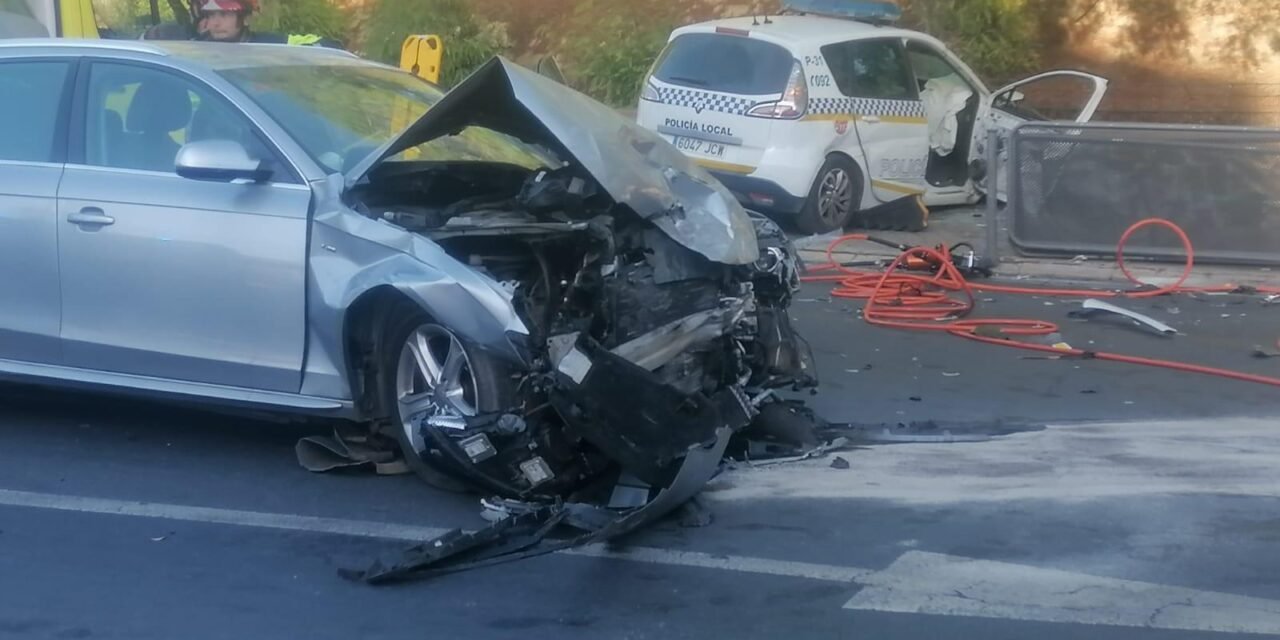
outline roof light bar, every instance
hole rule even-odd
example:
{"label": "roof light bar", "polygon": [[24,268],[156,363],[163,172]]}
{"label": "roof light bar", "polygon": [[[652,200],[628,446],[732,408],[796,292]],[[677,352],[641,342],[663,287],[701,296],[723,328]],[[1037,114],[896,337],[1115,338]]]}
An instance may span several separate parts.
{"label": "roof light bar", "polygon": [[902,12],[899,6],[891,2],[864,0],[783,0],[784,9],[795,12],[847,19],[881,25],[897,23],[901,18]]}

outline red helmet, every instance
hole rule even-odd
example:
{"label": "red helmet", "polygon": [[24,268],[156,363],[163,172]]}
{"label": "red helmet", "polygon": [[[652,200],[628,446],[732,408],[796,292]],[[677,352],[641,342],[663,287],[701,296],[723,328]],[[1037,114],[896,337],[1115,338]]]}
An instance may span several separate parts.
{"label": "red helmet", "polygon": [[247,15],[255,12],[259,9],[257,0],[191,0],[191,12],[194,19],[198,19],[201,13],[218,11],[235,12]]}

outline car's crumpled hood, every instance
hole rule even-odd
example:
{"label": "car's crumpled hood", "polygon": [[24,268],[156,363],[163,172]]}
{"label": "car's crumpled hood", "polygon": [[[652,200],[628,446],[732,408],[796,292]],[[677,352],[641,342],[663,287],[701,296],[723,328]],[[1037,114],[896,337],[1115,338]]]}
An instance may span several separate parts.
{"label": "car's crumpled hood", "polygon": [[652,222],[680,244],[718,263],[748,264],[758,260],[759,252],[753,227],[746,212],[726,188],[662,138],[623,118],[620,114],[582,94],[502,58],[495,58],[465,80],[405,131],[353,168],[347,175],[349,186],[357,183],[386,158],[436,138],[456,133],[469,126],[478,126],[509,134],[526,142],[545,146],[589,172],[612,198]]}

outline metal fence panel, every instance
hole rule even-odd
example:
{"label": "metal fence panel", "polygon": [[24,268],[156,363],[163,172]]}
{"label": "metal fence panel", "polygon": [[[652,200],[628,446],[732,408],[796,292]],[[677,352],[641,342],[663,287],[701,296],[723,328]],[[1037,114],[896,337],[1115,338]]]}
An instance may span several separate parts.
{"label": "metal fence panel", "polygon": [[[1033,123],[1015,128],[1009,142],[1010,241],[1021,254],[1113,255],[1118,238],[1133,223],[1150,216],[1170,219],[1190,234],[1200,263],[1280,265],[1280,130],[1160,125]],[[1145,230],[1134,235],[1125,253],[1157,259],[1183,260],[1182,244],[1167,231]]]}

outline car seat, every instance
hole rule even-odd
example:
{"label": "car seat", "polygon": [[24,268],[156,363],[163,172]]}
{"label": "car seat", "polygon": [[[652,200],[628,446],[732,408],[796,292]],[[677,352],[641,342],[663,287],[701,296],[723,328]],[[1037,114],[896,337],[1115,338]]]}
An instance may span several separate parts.
{"label": "car seat", "polygon": [[191,120],[192,112],[191,99],[185,86],[177,80],[166,78],[154,78],[143,81],[136,91],[130,104],[126,118],[125,143],[120,147],[122,151],[119,164],[127,168],[165,172],[175,171],[175,158],[181,146],[169,135],[174,131],[185,128]]}

